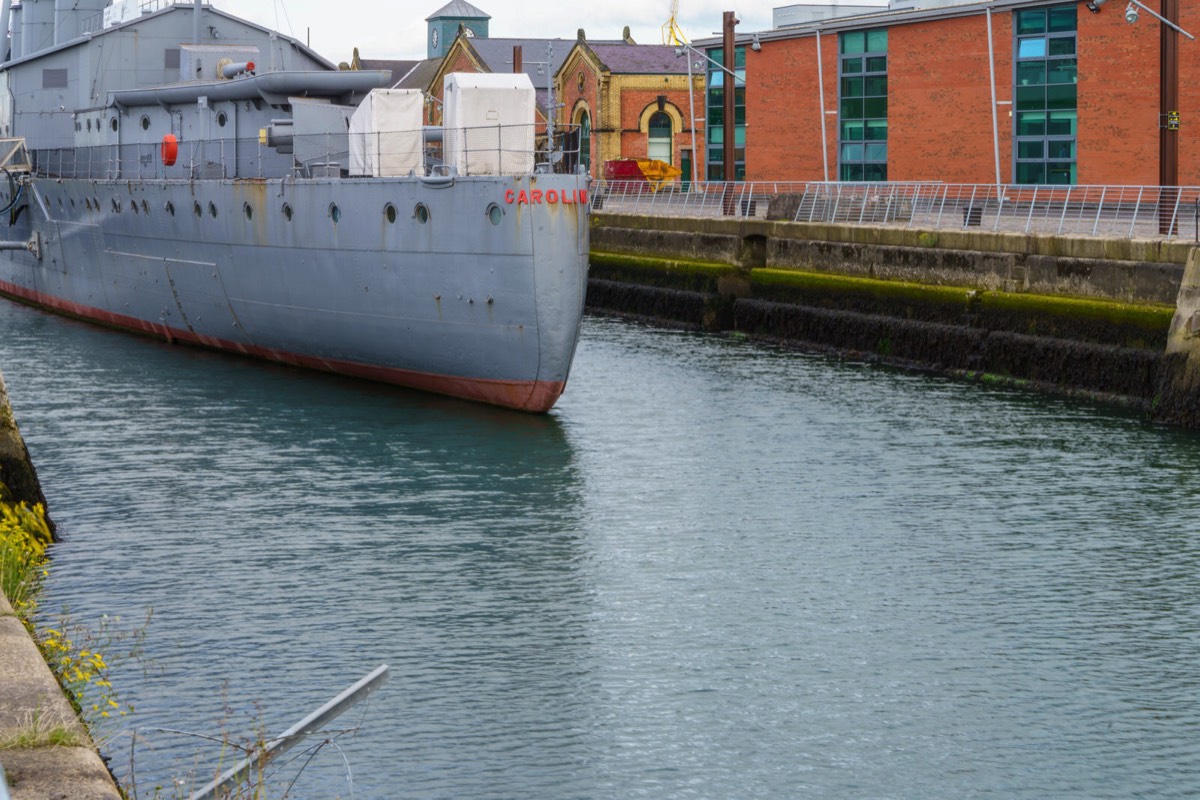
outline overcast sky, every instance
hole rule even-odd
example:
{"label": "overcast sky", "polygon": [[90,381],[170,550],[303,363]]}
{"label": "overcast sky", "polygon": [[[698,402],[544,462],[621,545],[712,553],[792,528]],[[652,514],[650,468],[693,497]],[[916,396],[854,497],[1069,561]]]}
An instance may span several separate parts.
{"label": "overcast sky", "polygon": [[[426,18],[450,0],[209,0],[221,10],[279,30],[303,42],[307,40],[318,53],[333,62],[348,61],[355,46],[364,58],[416,59],[426,57]],[[490,16],[489,35],[495,38],[573,38],[581,27],[590,39],[617,39],[627,25],[638,44],[662,44],[662,27],[670,15],[671,0],[602,0],[593,3],[569,0],[467,0]],[[786,1],[678,0],[680,28],[689,40],[719,35],[724,10],[738,11],[738,32],[770,30],[773,7],[790,4]]]}

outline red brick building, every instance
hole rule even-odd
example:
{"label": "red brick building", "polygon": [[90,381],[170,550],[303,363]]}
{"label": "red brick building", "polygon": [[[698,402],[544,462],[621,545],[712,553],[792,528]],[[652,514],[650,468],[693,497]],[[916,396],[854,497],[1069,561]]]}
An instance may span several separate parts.
{"label": "red brick building", "polygon": [[[1137,23],[1127,23],[1124,2],[1074,3],[1038,3],[1000,0],[830,19],[758,33],[737,33],[735,66],[746,82],[737,120],[738,161],[747,180],[854,180],[1159,185],[1161,153],[1178,148],[1176,185],[1200,185],[1200,44],[1170,32],[1177,41],[1178,100],[1174,108],[1160,108],[1161,55],[1166,27],[1142,8]],[[710,177],[721,177],[720,126],[714,125],[710,101],[707,157]],[[1200,4],[1165,0],[1177,8],[1177,25],[1200,35]],[[694,43],[722,64],[719,39]],[[1177,124],[1165,111],[1178,111]],[[710,90],[716,67],[709,67]]]}
{"label": "red brick building", "polygon": [[693,121],[702,114],[704,94],[704,71],[695,72],[689,89],[687,60],[669,45],[639,45],[632,42],[590,42],[580,38],[567,56],[557,76],[559,102],[564,104],[562,121],[578,126],[584,134],[581,140],[582,159],[594,176],[603,176],[603,162],[619,158],[656,159],[681,169],[685,180],[690,179],[697,146],[703,147],[703,121]]}

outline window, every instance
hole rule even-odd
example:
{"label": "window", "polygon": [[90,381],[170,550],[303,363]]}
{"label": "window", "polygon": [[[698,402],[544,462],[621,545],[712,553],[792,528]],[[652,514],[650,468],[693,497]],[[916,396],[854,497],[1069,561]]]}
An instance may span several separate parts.
{"label": "window", "polygon": [[1073,184],[1077,182],[1076,158],[1077,110],[1076,6],[1070,5],[1037,8],[1013,12],[1016,60],[1014,66],[1014,147],[1015,182],[1021,184]]}
{"label": "window", "polygon": [[181,50],[178,48],[169,48],[164,50],[164,69],[171,70],[176,70],[180,69],[181,63]]}
{"label": "window", "polygon": [[839,37],[839,179],[843,181],[887,181],[887,114],[888,92],[887,59],[887,29],[843,32]]}
{"label": "window", "polygon": [[[724,163],[724,138],[726,127],[724,116],[724,96],[729,77],[724,70],[725,61],[722,47],[707,51],[708,61],[706,101],[707,175],[710,180],[726,180]],[[731,121],[734,128],[734,170],[730,180],[745,180],[746,119],[745,114],[745,47],[736,47],[734,54],[734,107],[735,119]]]}
{"label": "window", "polygon": [[651,116],[648,123],[648,157],[670,164],[672,163],[672,144],[673,124],[669,115],[659,110]]}

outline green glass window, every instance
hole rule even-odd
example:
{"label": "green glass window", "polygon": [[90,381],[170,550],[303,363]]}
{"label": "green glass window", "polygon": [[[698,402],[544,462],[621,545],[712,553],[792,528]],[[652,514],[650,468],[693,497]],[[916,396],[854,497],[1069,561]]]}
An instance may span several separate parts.
{"label": "green glass window", "polygon": [[843,181],[887,181],[887,29],[843,32],[839,38],[839,179]]}
{"label": "green glass window", "polygon": [[1076,183],[1077,89],[1077,7],[1073,5],[1054,6],[1014,11],[1014,50],[1016,57],[1013,76],[1014,128],[1014,178],[1017,183],[1050,184]]}
{"label": "green glass window", "polygon": [[[726,123],[724,107],[724,99],[729,77],[722,68],[725,64],[723,47],[705,51],[710,59],[706,76],[708,89],[706,93],[707,165],[707,176],[709,180],[725,180],[724,157],[724,132]],[[745,48],[738,46],[734,52],[734,118],[732,122],[734,127],[735,160],[733,180],[744,180],[745,172],[746,111],[745,106]]]}

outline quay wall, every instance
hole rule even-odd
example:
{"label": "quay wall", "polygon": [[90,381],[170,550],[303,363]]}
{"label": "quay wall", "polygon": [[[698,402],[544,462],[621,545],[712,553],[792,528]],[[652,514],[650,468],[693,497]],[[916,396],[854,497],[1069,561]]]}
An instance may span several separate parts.
{"label": "quay wall", "polygon": [[981,231],[936,231],[738,219],[671,218],[596,213],[593,217],[588,308],[714,331],[734,331],[766,339],[951,374],[1002,380],[1064,394],[1082,394],[1143,409],[1164,421],[1200,428],[1194,385],[1200,387],[1194,343],[1186,321],[1200,309],[1200,275],[1194,243],[1150,240],[1030,235]]}
{"label": "quay wall", "polygon": [[[66,732],[74,741],[91,742],[90,736],[23,623],[18,618],[4,592],[0,590],[0,744],[39,733]],[[43,745],[27,747],[0,747],[0,761],[11,800],[121,800],[120,792],[94,746]],[[0,374],[0,479],[8,486],[15,500],[30,503],[44,503],[44,498],[25,444],[17,428],[3,379]]]}

